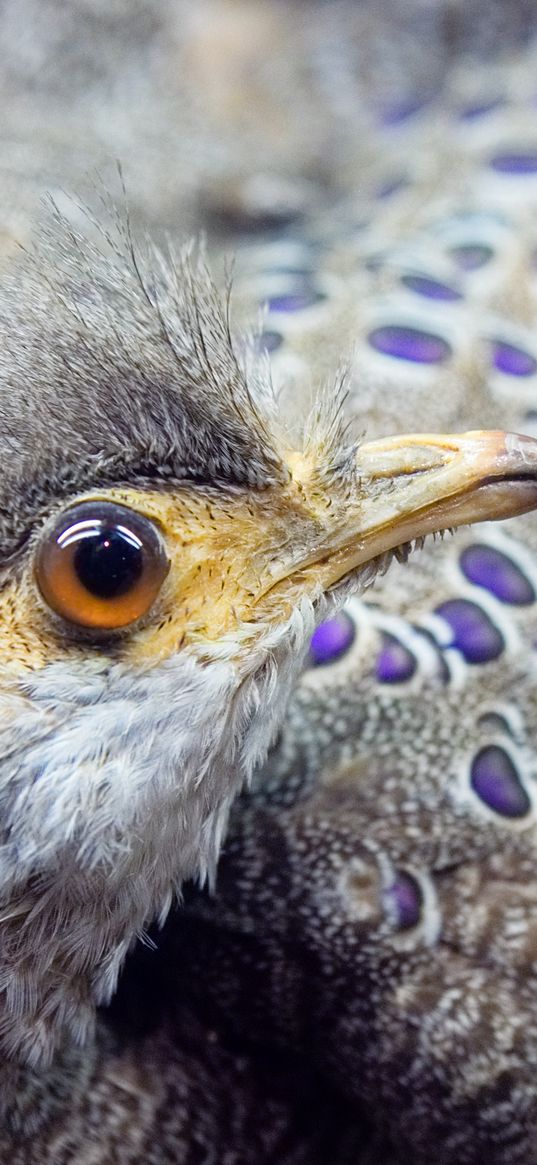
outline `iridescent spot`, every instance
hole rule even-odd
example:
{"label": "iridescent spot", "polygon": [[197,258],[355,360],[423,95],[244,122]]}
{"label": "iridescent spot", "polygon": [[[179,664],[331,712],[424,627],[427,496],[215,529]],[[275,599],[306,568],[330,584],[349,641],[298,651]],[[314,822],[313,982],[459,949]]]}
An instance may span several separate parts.
{"label": "iridescent spot", "polygon": [[533,586],[527,577],[508,555],[487,544],[476,543],[465,548],[460,557],[461,570],[470,581],[494,594],[500,601],[514,605],[527,605],[533,603],[536,597]]}
{"label": "iridescent spot", "polygon": [[508,375],[523,377],[533,375],[537,370],[537,360],[528,352],[507,342],[495,340],[493,344],[493,362],[496,369]]}
{"label": "iridescent spot", "polygon": [[478,717],[477,723],[479,727],[490,732],[513,735],[512,729],[506,717],[497,712],[490,711],[484,713]]}
{"label": "iridescent spot", "polygon": [[260,353],[271,353],[277,350],[283,342],[283,337],[279,332],[272,330],[268,330],[262,332],[256,339],[256,350]]}
{"label": "iridescent spot", "polygon": [[490,163],[492,169],[498,173],[512,175],[533,175],[537,174],[537,152],[534,150],[515,150],[498,153],[492,157]]}
{"label": "iridescent spot", "polygon": [[434,364],[439,363],[447,359],[451,353],[450,345],[440,336],[407,326],[399,325],[387,325],[376,328],[369,333],[368,340],[371,346],[384,355],[420,364]]}
{"label": "iridescent spot", "polygon": [[423,98],[414,96],[406,96],[390,105],[386,105],[381,111],[381,122],[386,126],[396,126],[407,120],[419,112],[423,107],[424,103]]}
{"label": "iridescent spot", "polygon": [[400,176],[388,180],[382,184],[377,190],[377,198],[382,200],[388,198],[408,186],[408,180],[404,177]]}
{"label": "iridescent spot", "polygon": [[375,664],[375,671],[376,679],[381,683],[399,683],[410,679],[416,671],[416,660],[414,656],[397,638],[390,634],[382,633],[383,644]]}
{"label": "iridescent spot", "polygon": [[334,617],[322,623],[315,631],[310,642],[310,646],[308,662],[312,666],[321,666],[333,663],[345,655],[356,639],[356,625],[347,612],[341,611]]}
{"label": "iridescent spot", "polygon": [[497,109],[503,104],[503,100],[499,97],[487,99],[488,100],[477,101],[473,104],[468,106],[460,112],[460,118],[464,121],[473,121],[478,119]]}
{"label": "iridescent spot", "polygon": [[473,790],[486,805],[501,816],[512,818],[520,818],[525,816],[531,807],[530,799],[511,758],[508,753],[498,746],[490,745],[480,750],[472,762],[470,779]]}
{"label": "iridescent spot", "polygon": [[444,302],[455,302],[460,301],[463,297],[462,293],[455,288],[429,277],[415,274],[404,274],[402,278],[401,282],[410,290],[423,297]]}
{"label": "iridescent spot", "polygon": [[503,636],[487,614],[477,603],[464,599],[449,600],[437,607],[435,613],[443,618],[448,624],[452,631],[451,645],[460,651],[468,663],[473,664],[484,663],[497,658],[505,648]]}
{"label": "iridescent spot", "polygon": [[386,260],[386,255],[382,253],[378,253],[370,256],[366,259],[364,265],[366,270],[373,272],[381,270]]}
{"label": "iridescent spot", "polygon": [[301,312],[324,301],[326,298],[325,294],[314,290],[300,290],[295,292],[291,292],[275,296],[268,299],[268,307],[270,312],[291,313]]}
{"label": "iridescent spot", "polygon": [[414,877],[404,870],[397,870],[395,880],[391,886],[384,891],[384,896],[389,912],[395,919],[397,928],[401,930],[407,930],[416,926],[420,921],[423,902],[423,895],[420,885]]}
{"label": "iridescent spot", "polygon": [[468,243],[452,247],[449,252],[452,258],[461,270],[468,271],[476,270],[484,266],[492,259],[494,252],[490,246],[485,244]]}

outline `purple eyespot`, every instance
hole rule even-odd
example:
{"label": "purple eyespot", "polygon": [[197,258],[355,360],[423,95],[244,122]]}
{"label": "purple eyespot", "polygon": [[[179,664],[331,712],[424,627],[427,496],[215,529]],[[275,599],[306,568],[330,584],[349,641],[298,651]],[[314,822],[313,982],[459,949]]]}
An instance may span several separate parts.
{"label": "purple eyespot", "polygon": [[491,168],[498,173],[512,175],[533,175],[537,174],[537,152],[533,150],[529,151],[525,150],[516,150],[499,153],[492,157],[490,163]]}
{"label": "purple eyespot", "polygon": [[423,895],[420,885],[414,877],[404,870],[397,870],[395,880],[391,886],[384,891],[384,898],[390,914],[395,917],[396,927],[401,930],[407,930],[415,927],[420,921],[423,903]]}
{"label": "purple eyespot", "polygon": [[410,679],[416,671],[416,660],[413,654],[391,634],[383,633],[383,644],[375,665],[375,671],[376,679],[381,683],[399,683]]}
{"label": "purple eyespot", "polygon": [[465,599],[454,599],[447,601],[436,608],[436,613],[448,623],[452,630],[451,646],[456,647],[470,664],[481,664],[497,658],[505,648],[503,636],[487,614],[478,604]]}
{"label": "purple eyespot", "polygon": [[490,711],[484,713],[478,718],[477,723],[479,727],[489,732],[504,734],[511,736],[513,735],[512,729],[506,717],[497,712]]}
{"label": "purple eyespot", "polygon": [[259,354],[264,353],[271,353],[277,350],[283,342],[283,336],[278,332],[274,330],[268,330],[262,332],[256,339],[256,349]]}
{"label": "purple eyespot", "polygon": [[269,298],[268,303],[268,308],[270,312],[289,313],[294,313],[303,311],[324,301],[326,297],[323,293],[311,290],[299,290],[299,291],[283,294]]}
{"label": "purple eyespot", "polygon": [[499,97],[487,100],[477,101],[472,105],[468,106],[460,112],[460,119],[464,121],[474,121],[497,109],[503,105],[503,100]]}
{"label": "purple eyespot", "polygon": [[368,257],[365,261],[364,265],[366,270],[373,272],[381,270],[386,260],[386,256],[385,253],[377,253]]}
{"label": "purple eyespot", "polygon": [[431,278],[425,276],[412,274],[406,274],[402,276],[401,282],[410,290],[423,297],[444,302],[455,302],[460,301],[463,297],[462,293],[455,288]]}
{"label": "purple eyespot", "polygon": [[494,254],[493,248],[485,244],[474,244],[470,243],[456,246],[451,248],[449,253],[451,257],[460,269],[464,271],[471,271],[476,270],[487,264],[492,258]]}
{"label": "purple eyespot", "polygon": [[341,611],[334,617],[323,622],[316,630],[311,638],[308,662],[312,666],[321,666],[333,663],[341,658],[349,650],[356,638],[356,625],[347,612]]}
{"label": "purple eyespot", "polygon": [[376,195],[379,200],[385,199],[390,197],[394,194],[405,188],[408,184],[408,180],[402,176],[401,176],[388,180],[377,189]]}
{"label": "purple eyespot", "polygon": [[399,325],[385,325],[375,329],[368,335],[368,341],[373,348],[384,355],[416,363],[427,364],[434,364],[443,362],[451,355],[450,345],[440,336],[411,327]]}
{"label": "purple eyespot", "polygon": [[499,815],[510,818],[520,818],[526,816],[531,806],[531,802],[513,762],[508,753],[498,746],[492,745],[480,750],[472,763],[470,780],[473,790],[486,805]]}
{"label": "purple eyespot", "polygon": [[423,98],[412,96],[406,96],[390,105],[384,106],[380,115],[382,124],[387,127],[398,125],[415,115],[423,108],[424,104]]}
{"label": "purple eyespot", "polygon": [[461,570],[470,581],[487,590],[503,602],[514,605],[527,605],[533,603],[536,597],[534,588],[526,576],[507,554],[485,544],[476,543],[465,548],[460,557]]}
{"label": "purple eyespot", "polygon": [[507,342],[495,340],[493,344],[493,362],[496,369],[508,375],[522,377],[533,375],[537,370],[537,360],[529,353]]}

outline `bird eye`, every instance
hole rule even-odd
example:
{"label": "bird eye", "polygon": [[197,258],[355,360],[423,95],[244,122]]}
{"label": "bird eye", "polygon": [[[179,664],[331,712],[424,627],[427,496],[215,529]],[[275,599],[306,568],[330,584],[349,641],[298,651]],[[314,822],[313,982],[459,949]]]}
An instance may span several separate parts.
{"label": "bird eye", "polygon": [[38,548],[35,563],[35,574],[38,587],[47,605],[67,621],[82,627],[104,630],[126,627],[144,615],[155,601],[170,567],[161,536],[151,521],[131,509],[104,500],[79,504],[65,510],[52,528],[46,531]]}

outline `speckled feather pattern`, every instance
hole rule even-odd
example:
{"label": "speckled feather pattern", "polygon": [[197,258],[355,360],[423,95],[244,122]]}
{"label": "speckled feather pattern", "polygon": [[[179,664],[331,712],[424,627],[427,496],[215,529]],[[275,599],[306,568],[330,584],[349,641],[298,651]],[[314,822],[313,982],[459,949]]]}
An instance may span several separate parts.
{"label": "speckled feather pattern", "polygon": [[[6,1073],[16,1099],[0,1139],[1,1159],[23,1165],[218,1163],[222,1165],[420,1165],[434,1158],[443,1165],[535,1165],[537,1121],[537,893],[535,889],[535,643],[537,639],[537,529],[532,516],[432,544],[379,580],[370,595],[350,602],[334,648],[313,646],[273,753],[235,809],[213,896],[191,888],[183,908],[132,957],[113,1007],[99,1016],[94,1040],[78,1051],[68,1041],[50,1068]],[[129,161],[137,226],[176,227],[177,206],[188,225],[208,225],[210,247],[236,246],[236,317],[247,325],[263,312],[261,346],[270,351],[273,388],[300,414],[309,386],[348,366],[347,416],[369,435],[399,429],[497,426],[535,432],[537,377],[535,277],[537,171],[534,50],[520,45],[537,18],[532,6],[451,3],[373,13],[368,6],[276,6],[264,31],[273,56],[254,50],[261,65],[241,126],[224,67],[213,96],[155,81],[155,61],[189,60],[195,82],[196,44],[208,51],[191,4],[176,4],[170,21],[136,5],[125,63],[115,73],[115,112],[106,126],[95,116],[94,158],[121,152],[126,93],[152,93]],[[119,1],[104,13],[96,3],[78,3],[69,15],[87,48],[72,75],[57,69],[71,42],[52,3],[48,31],[21,33],[13,4],[0,13],[6,37],[13,37],[11,130],[23,151],[40,117],[24,91],[22,62],[37,51],[55,135],[41,162],[46,181],[83,172],[63,157],[60,103],[76,91],[75,73],[87,80],[86,111],[101,108],[100,45],[124,41],[125,9]],[[178,372],[133,271],[116,323],[124,350],[151,347],[156,379]],[[90,294],[82,276],[99,262],[78,223],[58,269],[80,287],[80,328],[111,325],[109,284]],[[214,471],[257,487],[279,470],[277,450],[240,426],[230,436],[230,457]],[[277,174],[283,206],[266,226],[247,192],[247,179],[262,167]],[[134,476],[149,456],[169,465],[166,418],[157,418],[141,449],[129,438]],[[42,317],[41,354],[61,367],[61,319],[55,320],[53,295]],[[14,221],[25,230],[43,173],[29,175]],[[76,423],[75,465],[91,455],[94,416]],[[141,90],[134,78],[149,25],[153,55]],[[13,537],[15,479],[2,506],[3,537]],[[87,357],[61,370],[65,392],[74,394]],[[3,319],[8,334],[16,312],[24,335],[24,303],[9,303],[9,282]],[[33,391],[37,351],[25,345],[23,374]],[[466,60],[466,50],[486,56],[504,49],[501,65]],[[259,27],[258,6],[237,4],[239,18]],[[234,13],[210,4],[216,28],[226,29]],[[149,123],[156,108],[167,131],[157,145]],[[312,632],[311,613],[305,612],[294,646]],[[291,181],[293,212],[285,209],[282,179]],[[185,179],[185,145],[194,142],[197,149]],[[85,115],[82,101],[71,108],[71,128]],[[49,492],[59,485],[48,465],[42,477]],[[135,892],[142,928],[151,911]],[[160,161],[148,190],[148,159]],[[199,452],[200,466],[212,444],[210,432]],[[108,997],[120,957],[100,994]]]}

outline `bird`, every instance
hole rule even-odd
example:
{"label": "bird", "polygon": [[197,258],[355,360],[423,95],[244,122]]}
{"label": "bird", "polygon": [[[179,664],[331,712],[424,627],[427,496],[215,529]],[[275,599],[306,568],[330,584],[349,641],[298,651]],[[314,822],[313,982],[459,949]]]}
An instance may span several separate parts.
{"label": "bird", "polygon": [[[168,935],[165,976],[196,999],[198,1011],[251,1053],[287,1051],[297,1074],[316,1073],[354,1110],[334,1113],[332,1152],[305,1149],[307,1160],[361,1161],[381,1165],[428,1161],[533,1165],[536,1160],[535,829],[535,538],[531,520],[520,518],[504,531],[494,525],[462,533],[391,570],[367,598],[357,597],[316,632],[281,735],[249,794],[235,810],[214,897],[194,893]],[[534,292],[535,150],[529,97],[535,49],[530,47],[486,73],[458,66],[436,99],[402,103],[384,127],[384,146],[394,174],[349,244],[349,226],[363,211],[363,194],[348,202],[324,244],[327,260],[316,287],[338,303],[344,319],[355,297],[356,387],[351,406],[374,428],[383,419],[419,414],[432,400],[449,420],[478,408],[491,424],[518,412],[517,428],[535,424]],[[307,359],[305,341],[277,302],[268,316],[275,356],[292,369]],[[348,300],[337,279],[354,279]],[[323,1125],[322,1095],[311,1102]],[[447,372],[451,359],[462,361],[452,379]],[[441,139],[449,165],[433,149]]]}
{"label": "bird", "polygon": [[[249,134],[233,180],[209,185],[205,211],[243,233],[234,280],[240,315],[255,298],[266,306],[262,328],[252,342],[232,337],[228,305],[211,280],[202,251],[171,247],[169,260],[138,244],[125,212],[108,225],[54,202],[41,228],[24,225],[26,251],[7,260],[2,287],[2,697],[2,1154],[19,1162],[190,1160],[197,1153],[264,1159],[358,1159],[385,1133],[377,1164],[391,1151],[424,1160],[439,1143],[445,1160],[525,1160],[531,1165],[532,1104],[531,979],[522,974],[531,940],[531,717],[532,519],[515,518],[513,536],[493,529],[393,566],[372,595],[337,610],[430,533],[535,507],[535,439],[502,432],[531,426],[532,354],[531,196],[534,153],[518,140],[533,57],[499,72],[515,109],[460,112],[460,88],[478,81],[469,69],[425,111],[417,102],[382,107],[384,150],[370,160],[369,181],[405,157],[416,169],[389,190],[352,192],[360,153],[348,135],[333,145],[341,170],[328,193],[293,173],[291,187],[304,198],[295,239],[296,206],[261,211],[244,174]],[[146,993],[175,1000],[148,1033],[136,1033],[139,998],[126,1031],[108,1009],[121,968],[137,935],[167,959]],[[490,895],[501,936],[488,983],[478,879],[497,881],[504,862],[511,873],[503,907]],[[192,894],[160,938],[144,936],[192,876],[218,888],[214,899]],[[291,438],[311,367],[321,383],[299,443]],[[232,802],[257,767],[253,792],[239,804],[218,876],[215,868]],[[446,435],[378,436],[428,414]],[[460,881],[462,923],[453,910],[453,883],[443,886],[450,910],[440,911],[437,883],[443,870]],[[284,65],[304,24],[278,12]],[[464,1009],[456,953],[463,943],[476,978]],[[320,59],[322,108],[339,97],[334,66]],[[463,1041],[477,1010],[475,999],[492,999],[491,1025]],[[221,1011],[224,1023],[247,1032],[246,1050],[220,1042]],[[447,173],[439,146],[449,132],[458,165]],[[352,128],[353,87],[341,90],[344,130]],[[404,1019],[422,1042],[406,1077],[399,1064],[413,1054]],[[144,218],[139,166],[132,164],[135,213]],[[368,440],[359,442],[347,431],[347,420],[367,421]],[[519,685],[523,693],[507,711],[496,699]],[[491,112],[493,129],[460,132]],[[313,999],[297,1000],[304,965]],[[343,335],[349,352],[347,376],[338,373]],[[198,1006],[219,1016],[216,1029],[199,1018]],[[364,1107],[373,1127],[371,1145],[364,1145]],[[313,6],[320,32],[328,28],[326,10]],[[523,989],[512,1008],[519,954]],[[452,959],[438,946],[452,927]],[[191,183],[185,194],[185,220],[194,212]],[[526,1044],[508,1043],[514,1020]],[[283,715],[309,651],[283,730]],[[358,215],[373,205],[372,221],[360,225]],[[9,115],[18,124],[27,94]],[[305,1116],[318,1101],[319,1125]],[[57,167],[53,141],[45,169]]]}

